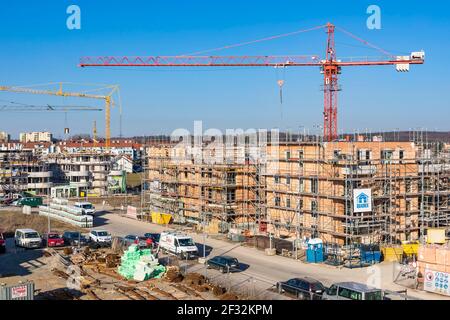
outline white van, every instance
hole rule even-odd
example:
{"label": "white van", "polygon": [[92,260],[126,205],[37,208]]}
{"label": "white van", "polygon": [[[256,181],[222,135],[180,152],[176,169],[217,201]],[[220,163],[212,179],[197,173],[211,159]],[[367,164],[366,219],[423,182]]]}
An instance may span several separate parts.
{"label": "white van", "polygon": [[88,202],[76,202],[74,205],[74,206],[83,210],[83,214],[94,216],[95,212],[95,208],[92,203]]}
{"label": "white van", "polygon": [[198,249],[193,240],[190,236],[179,233],[173,232],[162,232],[160,237],[159,244],[159,249],[163,251],[169,252],[178,256],[183,259],[189,259],[194,258],[198,256]]}
{"label": "white van", "polygon": [[32,229],[17,229],[15,232],[15,245],[19,247],[30,248],[40,248],[42,245],[42,239],[38,232]]}

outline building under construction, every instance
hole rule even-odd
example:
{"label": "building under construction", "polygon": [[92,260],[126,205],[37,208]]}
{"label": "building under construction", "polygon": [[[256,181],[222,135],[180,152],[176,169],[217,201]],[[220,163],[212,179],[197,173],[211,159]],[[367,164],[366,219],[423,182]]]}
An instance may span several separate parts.
{"label": "building under construction", "polygon": [[[265,146],[265,161],[255,161],[244,152],[245,161],[213,163],[197,162],[183,155],[191,153],[181,147],[168,144],[147,147],[147,187],[143,194],[143,211],[170,213],[175,221],[203,226],[211,233],[226,232],[232,228],[239,229],[248,234],[272,234],[276,237],[294,239],[321,238],[326,242],[341,246],[359,243],[372,244],[393,244],[406,240],[418,240],[427,227],[447,227],[450,222],[449,191],[450,156],[448,145],[421,141],[398,142],[368,141],[364,139],[357,141],[323,142],[318,139],[285,139],[285,142],[269,143]],[[354,194],[359,190],[370,190],[370,212],[361,212],[355,209]],[[179,154],[185,161],[179,162]],[[201,150],[211,152],[207,147]]]}
{"label": "building under construction", "polygon": [[[203,155],[195,159],[184,147],[176,146],[169,144],[153,145],[147,148],[146,189],[143,194],[143,203],[148,215],[152,212],[171,213],[175,222],[193,224],[199,228],[203,227],[211,233],[225,233],[231,228],[246,230],[254,229],[260,196],[263,191],[258,170],[258,166],[249,159],[245,158],[245,154],[239,155],[238,148],[229,148],[220,154],[217,149],[213,150],[207,149],[202,150]],[[232,161],[226,159],[231,152]]]}
{"label": "building under construction", "polygon": [[50,189],[53,185],[52,179],[53,175],[52,169],[48,163],[42,160],[30,150],[0,150],[0,195],[11,195],[24,192],[25,191],[41,195],[45,195],[50,193]]}

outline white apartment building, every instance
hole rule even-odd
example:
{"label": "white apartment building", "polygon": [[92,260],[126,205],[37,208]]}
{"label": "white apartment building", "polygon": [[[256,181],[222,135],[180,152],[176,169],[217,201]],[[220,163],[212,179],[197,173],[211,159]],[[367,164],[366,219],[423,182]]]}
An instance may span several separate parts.
{"label": "white apartment building", "polygon": [[10,138],[10,136],[7,132],[3,131],[0,131],[0,142],[5,142],[5,143],[9,142]]}
{"label": "white apartment building", "polygon": [[31,142],[52,142],[53,137],[51,133],[49,132],[29,132],[27,133],[20,133],[20,142],[24,143]]}
{"label": "white apartment building", "polygon": [[83,153],[50,154],[47,158],[49,163],[54,164],[55,176],[55,181],[77,187],[80,191],[89,194],[94,194],[100,196],[106,195],[112,192],[122,192],[120,188],[124,179],[122,170],[114,170],[115,156],[108,154],[88,153]]}

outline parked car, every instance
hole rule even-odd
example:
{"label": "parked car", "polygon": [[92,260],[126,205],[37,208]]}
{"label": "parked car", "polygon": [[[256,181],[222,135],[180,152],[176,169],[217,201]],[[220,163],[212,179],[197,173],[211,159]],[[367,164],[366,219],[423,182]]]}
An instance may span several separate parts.
{"label": "parked car", "polygon": [[32,229],[18,229],[15,231],[15,235],[14,237],[15,241],[15,245],[18,247],[31,248],[40,248],[42,245],[42,239],[39,233],[36,231]]}
{"label": "parked car", "polygon": [[189,259],[198,257],[198,249],[193,240],[190,236],[184,234],[173,232],[162,232],[160,237],[159,244],[159,248],[164,251],[169,252],[176,255],[182,259],[188,258]]}
{"label": "parked car", "polygon": [[382,290],[367,286],[367,285],[355,282],[342,282],[334,284],[329,288],[326,291],[323,296],[323,300],[384,300],[383,294]]}
{"label": "parked car", "polygon": [[149,243],[147,242],[147,238],[142,236],[132,235],[127,235],[126,237],[125,235],[124,242],[128,245],[135,244],[139,246],[141,248],[145,248],[149,247]]}
{"label": "parked car", "polygon": [[294,295],[298,298],[302,300],[321,300],[322,296],[326,289],[320,281],[307,277],[302,278],[294,278],[286,281],[282,281],[277,283],[277,290],[280,292],[287,292]]}
{"label": "parked car", "polygon": [[77,231],[67,231],[63,233],[63,237],[65,245],[76,246],[80,245],[81,246],[87,245],[89,241],[88,242],[88,238],[87,238],[79,232]]}
{"label": "parked car", "polygon": [[96,211],[95,212],[95,208],[92,203],[88,202],[77,202],[73,205],[76,207],[82,209],[83,214],[90,215],[94,216]]}
{"label": "parked car", "polygon": [[108,231],[104,230],[92,230],[89,234],[90,241],[100,246],[110,246],[112,241],[112,239],[111,235]]}
{"label": "parked car", "polygon": [[206,261],[206,264],[208,268],[214,268],[219,270],[223,273],[230,272],[239,271],[239,267],[240,265],[238,259],[235,258],[230,256],[216,256]]}
{"label": "parked car", "polygon": [[0,232],[0,253],[5,253],[6,251],[6,239],[3,234],[3,233]]}
{"label": "parked car", "polygon": [[64,246],[64,240],[61,235],[60,235],[57,233],[48,233],[43,235],[43,244],[49,247],[57,247]]}
{"label": "parked car", "polygon": [[162,236],[158,233],[145,233],[144,236],[145,237],[149,239],[151,239],[154,244],[158,244],[160,239],[160,236]]}

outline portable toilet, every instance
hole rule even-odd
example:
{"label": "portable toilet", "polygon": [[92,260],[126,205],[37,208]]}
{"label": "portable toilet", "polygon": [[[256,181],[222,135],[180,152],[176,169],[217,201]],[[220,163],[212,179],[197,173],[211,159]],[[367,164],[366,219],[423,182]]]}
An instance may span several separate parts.
{"label": "portable toilet", "polygon": [[308,241],[308,245],[306,253],[306,258],[307,262],[312,263],[321,263],[324,261],[323,246],[323,241],[318,238],[314,238],[316,239],[311,239]]}

